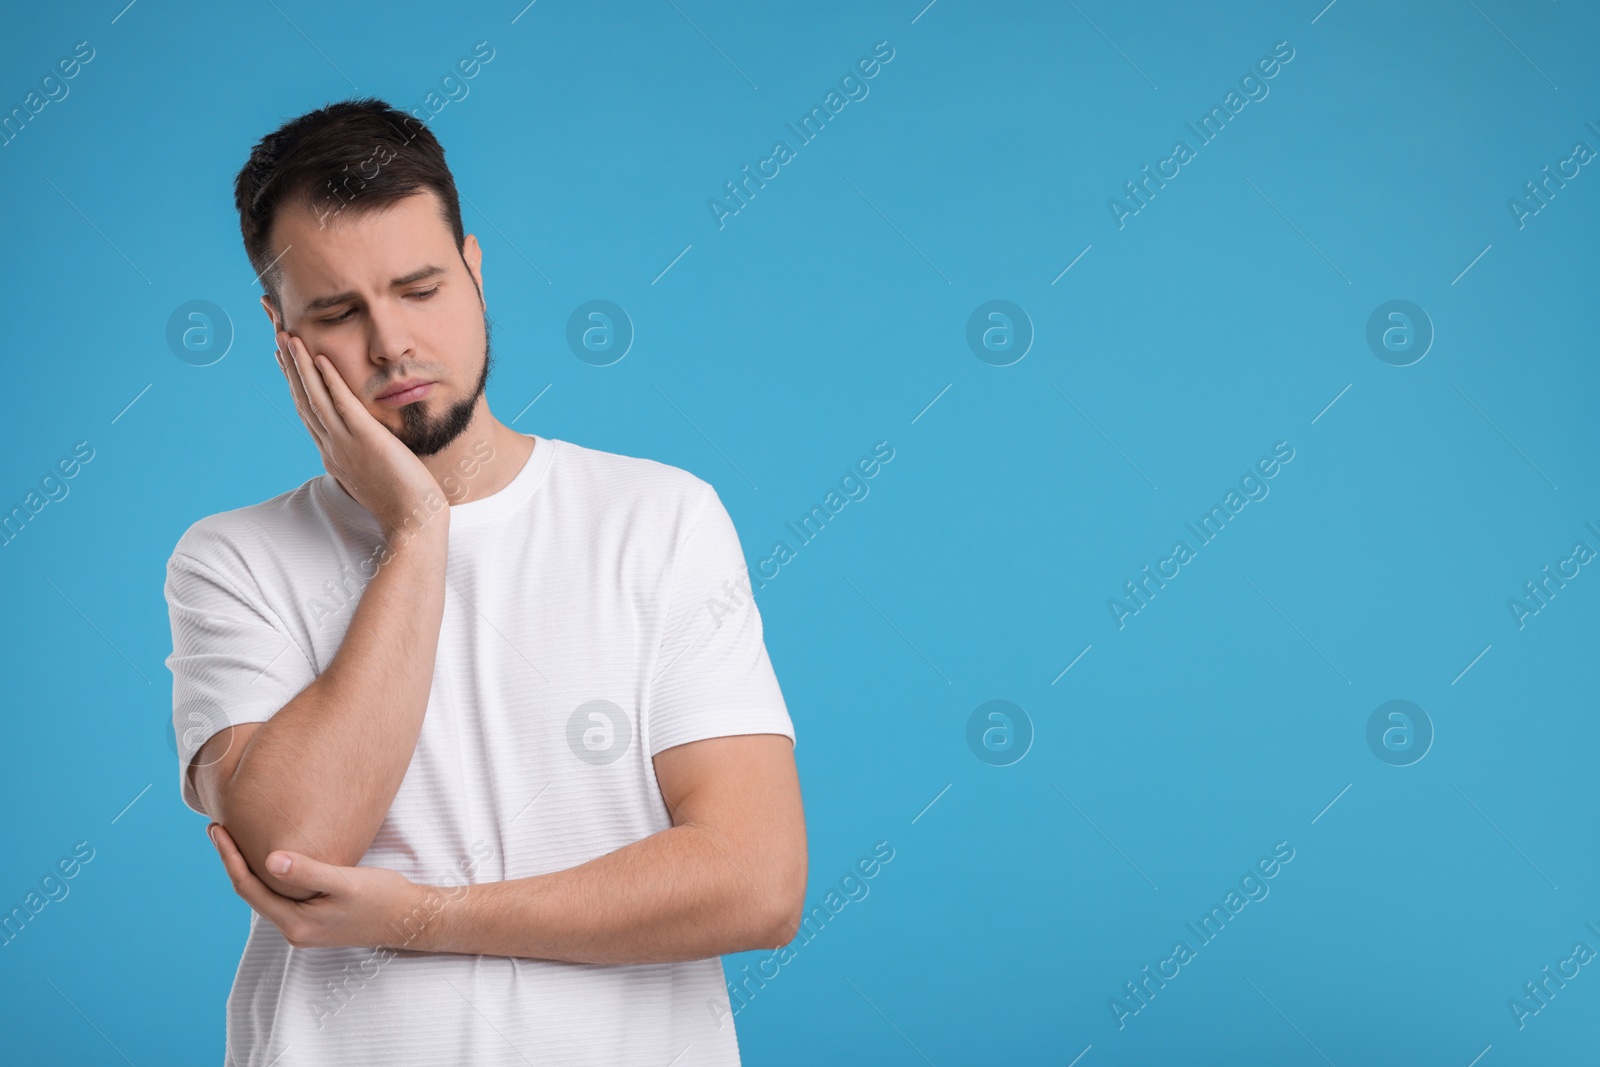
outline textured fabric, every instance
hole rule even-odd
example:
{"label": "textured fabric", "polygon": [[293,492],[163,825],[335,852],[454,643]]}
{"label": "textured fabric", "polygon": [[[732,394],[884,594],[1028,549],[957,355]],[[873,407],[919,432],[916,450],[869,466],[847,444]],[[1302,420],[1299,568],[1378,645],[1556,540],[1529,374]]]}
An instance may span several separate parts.
{"label": "textured fabric", "polygon": [[[520,878],[570,868],[672,826],[651,763],[662,749],[717,735],[795,733],[766,651],[736,530],[712,486],[680,468],[536,436],[524,468],[498,493],[451,508],[446,600],[427,714],[407,774],[362,865],[388,867],[421,884],[449,886]],[[254,915],[227,1008],[228,1065],[389,1064],[731,1065],[740,1061],[719,958],[667,964],[613,965],[366,949],[292,948],[270,922]],[[166,590],[173,632],[174,717],[182,798],[198,811],[183,770],[206,740],[225,725],[265,721],[329,665],[382,550],[377,521],[326,474],[272,500],[205,518],[186,531],[169,561]]]}

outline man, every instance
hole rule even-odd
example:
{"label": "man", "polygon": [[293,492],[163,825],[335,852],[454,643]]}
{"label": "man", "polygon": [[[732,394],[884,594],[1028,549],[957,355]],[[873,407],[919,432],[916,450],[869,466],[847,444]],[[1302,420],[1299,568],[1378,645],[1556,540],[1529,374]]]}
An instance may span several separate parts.
{"label": "man", "polygon": [[491,416],[484,390],[491,362],[479,243],[463,231],[455,185],[435,137],[413,118],[374,99],[335,104],[293,120],[257,144],[235,183],[242,232],[294,404],[328,472],[266,502],[207,517],[185,531],[167,566],[182,798],[203,815],[235,888],[255,912],[227,1008],[227,1064],[738,1064],[739,1056],[719,954],[787,944],[803,910],[807,848],[790,719],[768,658],[736,531],[712,486],[679,468],[514,431]]}

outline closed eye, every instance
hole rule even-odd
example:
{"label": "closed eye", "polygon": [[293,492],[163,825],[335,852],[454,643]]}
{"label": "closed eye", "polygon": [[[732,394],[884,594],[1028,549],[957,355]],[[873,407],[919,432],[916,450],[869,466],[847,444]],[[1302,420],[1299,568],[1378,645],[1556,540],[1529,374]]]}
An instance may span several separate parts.
{"label": "closed eye", "polygon": [[[318,321],[325,325],[332,326],[340,324],[350,318],[355,312],[355,308],[348,308],[337,316],[323,318]],[[406,295],[423,300],[429,299],[439,291],[440,286],[435,286],[430,289],[412,292]]]}

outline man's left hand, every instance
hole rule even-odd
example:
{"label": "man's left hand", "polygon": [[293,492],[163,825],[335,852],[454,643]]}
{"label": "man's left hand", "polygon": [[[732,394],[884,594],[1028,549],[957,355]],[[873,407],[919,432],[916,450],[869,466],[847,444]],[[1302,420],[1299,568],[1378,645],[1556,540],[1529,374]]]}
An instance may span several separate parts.
{"label": "man's left hand", "polygon": [[427,894],[440,892],[414,883],[395,871],[374,867],[340,867],[297,853],[277,849],[266,857],[269,872],[285,883],[319,895],[300,901],[275,893],[252,872],[227,830],[215,822],[208,829],[237,894],[262,916],[271,921],[293,947],[405,947],[420,931],[415,917],[431,917],[437,909],[430,908]]}

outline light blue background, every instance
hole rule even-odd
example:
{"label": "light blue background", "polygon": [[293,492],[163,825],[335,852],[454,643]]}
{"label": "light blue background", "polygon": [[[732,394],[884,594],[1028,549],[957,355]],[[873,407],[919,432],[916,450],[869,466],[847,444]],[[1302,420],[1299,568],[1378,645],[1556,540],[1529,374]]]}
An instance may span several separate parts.
{"label": "light blue background", "polygon": [[[896,856],[736,1017],[746,1063],[1007,1063],[1538,1064],[1577,1061],[1600,1041],[1600,967],[1588,966],[1520,1030],[1506,1003],[1600,924],[1595,658],[1600,578],[1589,565],[1520,630],[1506,602],[1580,540],[1600,550],[1595,303],[1600,173],[1591,163],[1519,230],[1506,202],[1581,140],[1600,150],[1596,14],[1578,4],[1470,0],[1202,5],[715,2],[429,4],[111,2],[9,11],[0,110],[13,108],[80,39],[97,55],[0,155],[9,421],[0,502],[8,510],[80,439],[97,455],[0,555],[8,698],[0,760],[0,905],[9,910],[80,839],[97,855],[0,956],[0,1038],[17,1062],[215,1064],[247,915],[176,787],[162,576],[175,539],[197,517],[274,496],[321,471],[293,417],[239,238],[230,185],[251,144],[285,118],[360,91],[412,108],[481,39],[496,56],[434,120],[482,244],[498,365],[489,400],[517,429],[680,465],[714,483],[735,518],[751,568],[876,440],[896,457],[759,595],[768,647],[798,731],[814,904],[880,839]],[[1106,604],[1280,440],[1296,450],[1269,488],[1120,631]],[[1121,1030],[1107,1004],[1280,840],[1297,850],[1269,887]],[[896,50],[869,87],[720,231],[706,204],[883,39]],[[1106,205],[1281,40],[1294,60],[1122,230]],[[565,347],[567,315],[595,297],[626,308],[638,339],[616,366],[594,368]],[[1368,314],[1397,297],[1425,308],[1437,337],[1420,363],[1394,368],[1367,349]],[[995,368],[966,347],[967,316],[991,298],[1020,304],[1037,334],[1025,359]],[[237,336],[224,360],[195,368],[167,349],[168,315],[194,298],[225,308]],[[1437,730],[1425,759],[1395,768],[1367,747],[1367,717],[1391,698],[1417,702]],[[967,717],[999,697],[1023,707],[1036,736],[1021,762],[995,768],[967,747]],[[730,977],[766,954],[726,958]]]}

